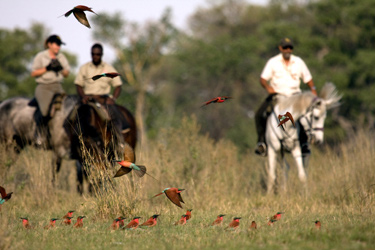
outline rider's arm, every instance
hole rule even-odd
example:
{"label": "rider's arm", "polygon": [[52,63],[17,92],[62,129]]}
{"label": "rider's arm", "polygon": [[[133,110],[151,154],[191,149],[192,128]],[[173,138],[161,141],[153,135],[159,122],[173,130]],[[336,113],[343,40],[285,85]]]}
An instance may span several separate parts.
{"label": "rider's arm", "polygon": [[312,79],[308,82],[307,83],[307,84],[309,87],[312,93],[317,96],[316,88],[314,84]]}
{"label": "rider's arm", "polygon": [[47,73],[47,71],[46,67],[42,67],[44,68],[40,68],[32,71],[31,74],[32,77],[37,77],[43,75],[46,71]]}
{"label": "rider's arm", "polygon": [[113,95],[113,99],[115,100],[120,96],[121,92],[121,86],[117,86],[114,90]]}
{"label": "rider's arm", "polygon": [[260,82],[264,89],[265,87],[266,91],[270,94],[274,94],[276,93],[274,89],[268,84],[267,80],[263,79],[265,78],[260,77]]}

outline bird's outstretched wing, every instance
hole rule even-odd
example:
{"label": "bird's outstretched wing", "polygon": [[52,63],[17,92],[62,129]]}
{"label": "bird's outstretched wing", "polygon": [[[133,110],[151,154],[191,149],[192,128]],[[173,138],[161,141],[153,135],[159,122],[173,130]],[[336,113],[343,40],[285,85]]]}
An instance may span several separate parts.
{"label": "bird's outstretched wing", "polygon": [[183,199],[181,197],[180,199],[180,194],[177,194],[175,191],[171,190],[173,191],[169,190],[168,190],[164,191],[164,192],[170,201],[179,207],[182,208],[180,201],[181,200]]}
{"label": "bird's outstretched wing", "polygon": [[286,112],[285,116],[287,116],[289,118],[295,128],[295,123],[293,117],[290,112]]}
{"label": "bird's outstretched wing", "polygon": [[76,18],[80,23],[89,28],[91,28],[91,27],[87,19],[86,14],[82,11],[73,11],[73,13]]}
{"label": "bird's outstretched wing", "polygon": [[6,196],[7,196],[5,188],[4,189],[1,185],[0,187],[0,191],[2,200],[3,198],[4,200]]}
{"label": "bird's outstretched wing", "polygon": [[203,104],[201,107],[205,106],[218,101],[219,97],[214,97],[216,98],[213,98],[208,101],[207,101],[204,103]]}

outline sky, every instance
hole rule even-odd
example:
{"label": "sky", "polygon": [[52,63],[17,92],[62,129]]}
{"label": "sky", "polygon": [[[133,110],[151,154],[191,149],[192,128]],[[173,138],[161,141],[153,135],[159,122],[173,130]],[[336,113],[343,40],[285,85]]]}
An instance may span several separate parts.
{"label": "sky", "polygon": [[[79,66],[91,60],[90,51],[91,46],[96,42],[92,37],[93,30],[94,28],[91,21],[91,30],[80,24],[72,14],[69,18],[59,17],[77,5],[85,5],[92,8],[96,12],[114,13],[120,11],[124,16],[125,20],[142,24],[148,21],[154,21],[159,19],[166,8],[169,7],[172,9],[172,21],[177,28],[187,28],[187,19],[199,8],[204,8],[209,5],[207,1],[215,2],[212,0],[111,0],[82,0],[78,2],[70,0],[9,0],[2,1],[0,11],[0,28],[12,29],[17,28],[25,29],[30,27],[33,22],[41,22],[49,29],[50,33],[59,35],[65,44],[62,49],[76,54]],[[111,63],[115,58],[114,52],[109,47],[104,44],[104,51],[103,60]],[[263,5],[267,4],[269,0],[245,0],[249,3]],[[93,17],[93,13],[85,12],[89,21]]]}

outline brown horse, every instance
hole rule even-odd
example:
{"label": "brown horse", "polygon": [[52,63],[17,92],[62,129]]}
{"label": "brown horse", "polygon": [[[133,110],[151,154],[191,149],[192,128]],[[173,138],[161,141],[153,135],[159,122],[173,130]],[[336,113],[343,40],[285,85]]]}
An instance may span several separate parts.
{"label": "brown horse", "polygon": [[[131,158],[135,160],[134,150],[137,138],[137,133],[135,120],[131,113],[124,107],[118,105],[108,106],[94,101],[87,104],[82,104],[77,107],[74,120],[67,120],[64,126],[71,138],[71,157],[78,160],[77,164],[78,192],[83,193],[83,177],[87,178],[87,167],[94,167],[90,165],[94,162],[100,164],[94,164],[104,169],[107,162],[110,164],[115,159],[122,158],[125,152],[131,154]],[[116,125],[115,119],[126,119],[129,128],[122,132]],[[118,117],[113,117],[109,118],[108,113],[109,108],[116,109],[120,112],[115,113]],[[91,184],[90,189],[91,192]]]}

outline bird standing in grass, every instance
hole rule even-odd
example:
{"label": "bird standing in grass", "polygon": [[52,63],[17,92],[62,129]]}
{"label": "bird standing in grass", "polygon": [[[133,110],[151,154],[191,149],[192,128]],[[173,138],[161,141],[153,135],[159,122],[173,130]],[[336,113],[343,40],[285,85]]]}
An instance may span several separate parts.
{"label": "bird standing in grass", "polygon": [[14,192],[6,193],[6,192],[5,188],[1,186],[0,187],[0,191],[1,195],[0,202],[0,210],[1,212],[1,208],[2,204],[10,199],[13,193]]}
{"label": "bird standing in grass", "polygon": [[186,213],[186,220],[188,220],[192,217],[192,213],[190,212],[194,209],[188,209]]}
{"label": "bird standing in grass", "polygon": [[278,212],[273,216],[270,218],[276,221],[280,220],[281,219],[281,215],[284,214],[282,212]]}
{"label": "bird standing in grass", "polygon": [[212,103],[220,103],[224,102],[229,99],[232,99],[232,97],[226,96],[219,96],[221,97],[217,97],[213,98],[210,100],[204,103],[201,107],[208,105]]}
{"label": "bird standing in grass", "polygon": [[96,14],[93,10],[92,12],[92,8],[86,7],[88,6],[80,5],[75,6],[75,7],[64,14],[65,17],[68,17],[73,13],[75,17],[80,23],[89,28],[91,28],[86,16],[87,15],[83,12],[85,11],[88,11],[93,13]]}
{"label": "bird standing in grass", "polygon": [[133,220],[128,223],[124,228],[127,229],[136,229],[139,225],[139,219],[142,217],[134,217]]}
{"label": "bird standing in grass", "polygon": [[218,215],[214,222],[210,225],[212,226],[221,225],[223,220],[223,217],[226,215],[223,214],[219,214],[221,215]]}
{"label": "bird standing in grass", "polygon": [[234,217],[233,219],[229,224],[226,229],[234,229],[238,228],[240,224],[239,219],[240,221],[241,217]]}
{"label": "bird standing in grass", "polygon": [[165,189],[160,193],[152,197],[153,198],[162,195],[163,193],[167,196],[169,200],[177,206],[181,208],[182,208],[181,204],[180,202],[184,203],[184,201],[183,201],[180,193],[186,189],[182,189],[171,187],[173,188],[167,188]]}
{"label": "bird standing in grass", "polygon": [[257,229],[257,225],[255,221],[252,221],[250,226],[249,229],[253,229],[251,230]]}
{"label": "bird standing in grass", "polygon": [[315,223],[315,228],[319,230],[321,229],[321,222],[318,220],[316,220]]}
{"label": "bird standing in grass", "polygon": [[278,221],[276,220],[271,218],[268,222],[267,225],[272,226],[273,226],[274,222]]}
{"label": "bird standing in grass", "polygon": [[30,230],[28,229],[32,229],[32,227],[29,223],[29,221],[27,217],[22,217],[19,219],[22,219],[22,223],[24,228]]}
{"label": "bird standing in grass", "polygon": [[120,221],[117,217],[113,222],[110,227],[110,229],[115,230],[119,229],[120,225],[119,226],[119,221]]}
{"label": "bird standing in grass", "polygon": [[185,213],[184,215],[181,215],[183,216],[179,219],[180,220],[176,222],[175,225],[185,225],[186,223],[186,217],[187,217]]}
{"label": "bird standing in grass", "polygon": [[63,216],[63,219],[65,219],[69,217],[73,217],[73,213],[76,211],[72,210],[69,210],[66,215]]}
{"label": "bird standing in grass", "polygon": [[65,217],[63,221],[62,220],[62,224],[67,225],[71,225],[72,221],[70,220],[74,217]]}
{"label": "bird standing in grass", "polygon": [[126,218],[121,216],[117,218],[119,221],[119,225],[120,227],[124,227],[124,221]]}
{"label": "bird standing in grass", "polygon": [[142,224],[139,226],[144,226],[151,227],[156,226],[157,222],[158,215],[159,216],[160,216],[159,214],[155,214],[146,221]]}
{"label": "bird standing in grass", "polygon": [[73,227],[76,228],[82,228],[83,226],[83,218],[85,218],[85,216],[78,216],[77,220]]}
{"label": "bird standing in grass", "polygon": [[53,218],[51,219],[50,220],[49,224],[44,227],[44,229],[50,229],[55,227],[56,221],[57,220],[59,219]]}

